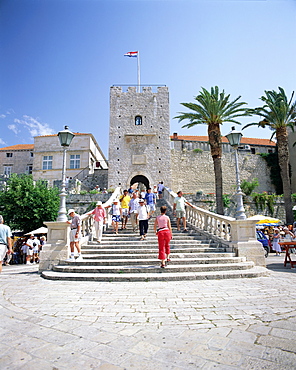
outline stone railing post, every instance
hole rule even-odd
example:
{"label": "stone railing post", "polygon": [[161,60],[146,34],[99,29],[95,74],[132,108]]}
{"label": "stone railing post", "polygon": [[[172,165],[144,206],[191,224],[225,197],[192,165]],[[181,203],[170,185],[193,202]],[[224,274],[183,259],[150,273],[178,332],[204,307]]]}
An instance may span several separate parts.
{"label": "stone railing post", "polygon": [[[256,234],[256,220],[237,220],[234,218],[227,216],[222,216],[195,206],[186,209],[186,215],[189,219],[188,223],[190,224],[200,232],[227,247],[227,250],[234,251],[236,256],[245,257],[249,261],[253,261],[258,266],[266,266],[264,251],[261,243],[257,241]],[[172,207],[176,194],[166,187],[164,193],[164,197]]]}
{"label": "stone railing post", "polygon": [[236,253],[237,256],[244,257],[249,261],[253,261],[257,266],[266,266],[264,252],[261,242],[257,241],[256,234],[256,221],[252,220],[236,220],[231,222],[231,238],[230,245]]}
{"label": "stone railing post", "polygon": [[48,229],[47,240],[45,246],[44,244],[42,250],[40,253],[39,272],[46,270],[51,270],[54,265],[58,264],[59,260],[64,260],[68,258],[69,254],[69,245],[70,247],[69,238],[69,233],[70,225],[65,222],[51,221],[53,222],[44,222]]}

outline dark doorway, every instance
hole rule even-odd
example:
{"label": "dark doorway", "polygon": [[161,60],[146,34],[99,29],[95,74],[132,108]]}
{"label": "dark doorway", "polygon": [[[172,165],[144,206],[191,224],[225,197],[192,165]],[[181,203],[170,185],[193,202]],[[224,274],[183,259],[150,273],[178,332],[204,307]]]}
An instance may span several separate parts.
{"label": "dark doorway", "polygon": [[141,175],[137,175],[132,178],[130,182],[130,186],[131,186],[136,183],[138,183],[140,188],[141,188],[141,184],[143,184],[144,185],[146,190],[149,188],[149,181],[145,176]]}

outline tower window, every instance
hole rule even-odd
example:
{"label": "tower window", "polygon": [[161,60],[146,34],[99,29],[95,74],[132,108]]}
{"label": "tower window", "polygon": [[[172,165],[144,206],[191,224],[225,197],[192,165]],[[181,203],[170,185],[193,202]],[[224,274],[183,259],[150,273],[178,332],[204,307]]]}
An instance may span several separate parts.
{"label": "tower window", "polygon": [[135,125],[142,125],[142,117],[140,116],[136,116],[135,119]]}

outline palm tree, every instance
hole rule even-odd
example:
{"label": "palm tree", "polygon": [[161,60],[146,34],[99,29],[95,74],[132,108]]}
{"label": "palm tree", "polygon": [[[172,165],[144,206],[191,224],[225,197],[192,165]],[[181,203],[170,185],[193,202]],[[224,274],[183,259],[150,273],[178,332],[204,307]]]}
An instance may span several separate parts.
{"label": "palm tree", "polygon": [[223,203],[223,192],[222,169],[221,163],[222,153],[221,138],[220,125],[224,122],[228,122],[240,124],[236,119],[238,117],[250,115],[249,109],[242,107],[248,103],[242,102],[238,102],[241,96],[230,102],[230,95],[226,95],[224,91],[219,92],[219,88],[216,86],[211,88],[210,92],[203,87],[195,99],[198,103],[180,103],[194,112],[184,113],[180,112],[180,115],[176,117],[180,122],[184,120],[188,120],[191,122],[181,127],[190,128],[198,124],[204,124],[208,125],[208,134],[210,147],[214,165],[216,196],[216,206],[218,214],[224,214]]}
{"label": "palm tree", "polygon": [[243,129],[253,125],[257,125],[262,128],[269,127],[273,132],[270,141],[275,134],[277,142],[280,173],[283,184],[283,188],[286,217],[286,223],[289,224],[293,223],[293,216],[291,194],[291,186],[289,168],[288,132],[286,127],[290,127],[294,132],[294,128],[296,116],[296,102],[292,103],[294,93],[293,91],[289,102],[283,88],[279,87],[279,92],[273,91],[265,91],[265,95],[260,98],[264,103],[264,106],[253,109],[253,114],[263,117],[263,119],[258,123],[251,123],[243,127]]}

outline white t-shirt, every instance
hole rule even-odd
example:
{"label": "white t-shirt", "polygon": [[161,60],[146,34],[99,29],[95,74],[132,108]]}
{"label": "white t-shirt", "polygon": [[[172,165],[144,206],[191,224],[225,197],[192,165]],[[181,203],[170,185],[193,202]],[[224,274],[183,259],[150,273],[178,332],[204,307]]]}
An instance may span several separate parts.
{"label": "white t-shirt", "polygon": [[137,208],[138,218],[140,220],[147,220],[148,218],[148,210],[146,205],[142,205],[144,206],[140,206]]}
{"label": "white t-shirt", "polygon": [[121,208],[119,204],[115,205],[114,203],[111,208],[112,210],[112,215],[116,215],[116,216],[120,215],[120,208]]}
{"label": "white t-shirt", "polygon": [[176,211],[185,211],[185,199],[182,197],[177,196],[174,200],[174,202],[176,205]]}

